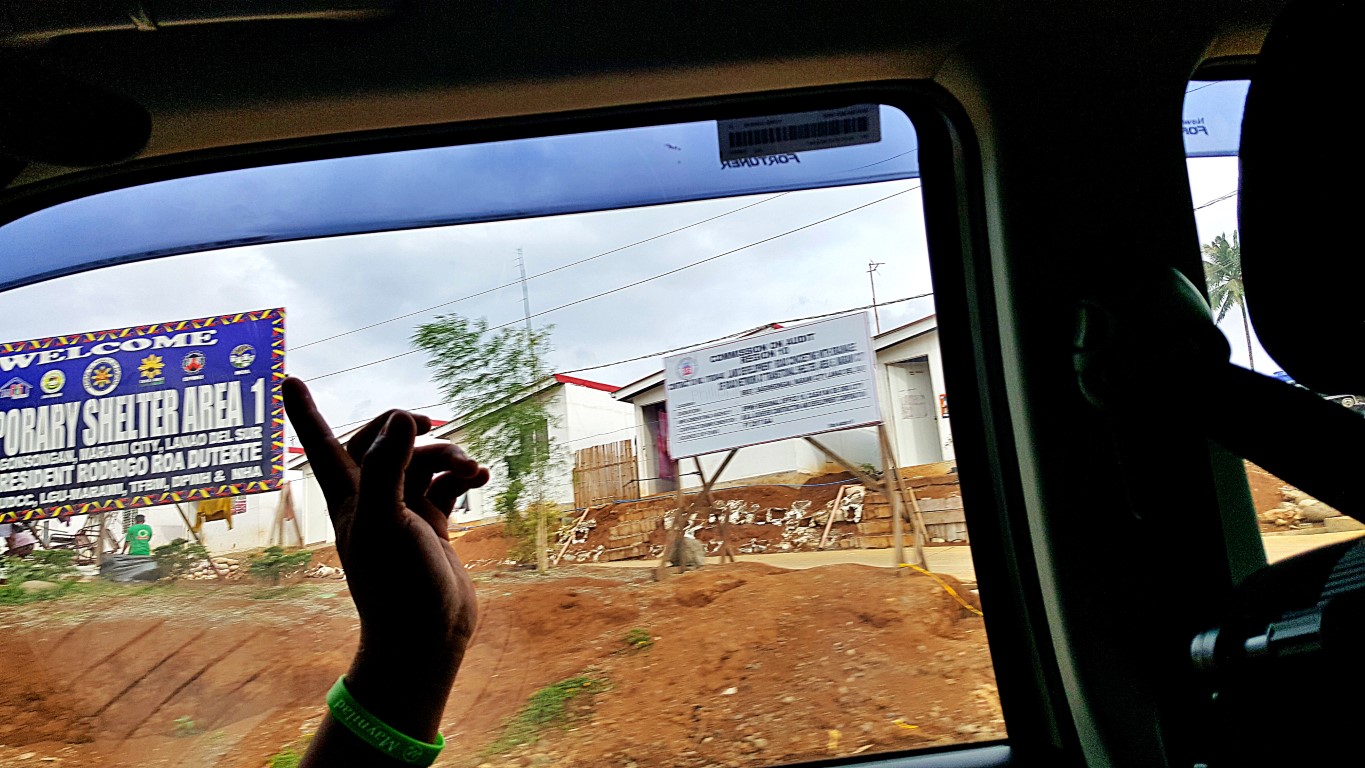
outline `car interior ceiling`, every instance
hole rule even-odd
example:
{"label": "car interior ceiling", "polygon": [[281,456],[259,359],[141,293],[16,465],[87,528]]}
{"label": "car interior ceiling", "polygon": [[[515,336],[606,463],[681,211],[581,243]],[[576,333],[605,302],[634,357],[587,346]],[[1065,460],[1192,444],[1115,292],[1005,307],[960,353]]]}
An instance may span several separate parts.
{"label": "car interior ceiling", "polygon": [[[1174,131],[1185,85],[1196,72],[1213,79],[1252,75],[1243,135],[1241,220],[1251,318],[1264,345],[1294,379],[1322,392],[1365,390],[1365,364],[1354,354],[1362,304],[1351,296],[1349,249],[1304,232],[1304,222],[1341,223],[1352,196],[1336,193],[1353,165],[1342,162],[1340,73],[1348,71],[1346,3],[1220,2],[874,3],[861,10],[756,4],[642,5],[626,13],[608,4],[394,2],[227,3],[206,14],[180,2],[50,4],[29,0],[0,11],[0,224],[79,196],[166,178],[290,161],[448,144],[470,136],[520,136],[651,121],[686,109],[761,110],[753,100],[773,92],[830,94],[869,83],[929,109],[946,162],[925,159],[925,199],[961,478],[1013,765],[1228,765],[1292,763],[1306,753],[1295,739],[1258,739],[1266,700],[1331,713],[1309,754],[1349,745],[1362,707],[1354,697],[1365,590],[1365,554],[1348,542],[1267,568],[1259,546],[1241,459],[1251,459],[1349,515],[1365,520],[1356,455],[1365,421],[1309,392],[1232,365],[1204,297],[1183,147]],[[1150,510],[1137,492],[1141,465],[1160,455],[1167,510]],[[967,749],[937,758],[972,766],[1000,758]],[[1180,536],[1162,532],[1173,512],[1181,517]]]}

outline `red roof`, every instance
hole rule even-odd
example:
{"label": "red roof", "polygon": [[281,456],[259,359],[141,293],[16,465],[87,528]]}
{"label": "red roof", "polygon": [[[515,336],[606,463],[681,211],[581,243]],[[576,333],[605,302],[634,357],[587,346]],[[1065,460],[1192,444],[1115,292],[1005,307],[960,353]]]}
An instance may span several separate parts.
{"label": "red roof", "polygon": [[619,387],[603,383],[562,374],[555,374],[554,377],[557,382],[576,385],[607,392],[615,392]]}

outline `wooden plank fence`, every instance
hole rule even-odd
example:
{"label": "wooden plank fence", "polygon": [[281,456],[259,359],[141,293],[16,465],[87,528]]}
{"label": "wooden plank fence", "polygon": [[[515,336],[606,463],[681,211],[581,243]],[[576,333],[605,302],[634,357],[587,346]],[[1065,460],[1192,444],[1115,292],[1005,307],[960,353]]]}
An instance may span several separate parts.
{"label": "wooden plank fence", "polygon": [[639,499],[638,467],[633,439],[623,441],[588,447],[575,452],[575,464],[573,472],[574,499],[576,508],[584,508],[623,499]]}
{"label": "wooden plank fence", "polygon": [[[968,538],[961,496],[953,496],[942,499],[917,499],[921,510],[927,533],[931,539],[942,539],[947,542],[967,542]],[[858,526],[862,539],[861,546],[868,548],[890,546],[892,527],[890,504],[879,494],[871,493],[865,498],[863,522]],[[907,534],[907,540],[913,539]]]}

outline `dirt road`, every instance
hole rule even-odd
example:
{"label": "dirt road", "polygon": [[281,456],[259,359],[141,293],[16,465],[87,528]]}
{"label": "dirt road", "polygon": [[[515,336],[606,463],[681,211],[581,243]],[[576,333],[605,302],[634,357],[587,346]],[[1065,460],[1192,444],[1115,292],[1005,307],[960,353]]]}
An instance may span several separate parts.
{"label": "dirt road", "polygon": [[[443,730],[450,744],[438,766],[591,766],[635,764],[639,768],[705,768],[758,765],[998,738],[1004,734],[984,632],[973,596],[950,576],[969,609],[924,575],[849,564],[789,571],[758,563],[739,563],[654,582],[640,569],[565,568],[546,578],[525,572],[477,575],[481,621],[447,709]],[[0,608],[0,650],[11,670],[0,696],[0,766],[203,766],[259,768],[272,756],[294,748],[317,726],[326,690],[344,668],[357,640],[354,612],[342,582],[307,582],[281,597],[253,599],[259,589],[244,585],[111,588],[105,594]],[[507,734],[522,708],[571,682],[570,720]]]}

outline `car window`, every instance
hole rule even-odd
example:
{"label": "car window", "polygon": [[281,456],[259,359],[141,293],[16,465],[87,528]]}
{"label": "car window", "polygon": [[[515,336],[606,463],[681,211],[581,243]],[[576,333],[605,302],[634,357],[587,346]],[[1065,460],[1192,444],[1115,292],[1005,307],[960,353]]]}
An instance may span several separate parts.
{"label": "car window", "polygon": [[[443,765],[673,765],[673,755],[704,765],[767,765],[903,751],[1005,738],[962,503],[930,275],[916,133],[905,113],[887,105],[854,106],[401,152],[171,180],[66,203],[1,227],[0,364],[0,514],[8,538],[0,610],[11,675],[0,705],[2,747],[63,764],[289,765],[319,725],[322,700],[357,642],[356,619],[313,468],[284,418],[277,391],[285,372],[303,378],[343,440],[388,407],[430,415],[434,429],[418,443],[456,442],[492,470],[492,483],[458,498],[450,523],[455,549],[478,587],[480,621],[445,714]],[[659,568],[677,534],[676,566]]]}
{"label": "car window", "polygon": [[[1240,245],[1237,215],[1238,169],[1237,151],[1248,80],[1192,81],[1187,88],[1183,129],[1185,137],[1192,197],[1213,316],[1230,343],[1233,363],[1293,384],[1292,378],[1262,349],[1251,324],[1241,282]],[[1267,559],[1273,562],[1298,553],[1359,536],[1365,527],[1252,463],[1246,462],[1247,476]],[[1356,413],[1365,413],[1365,395],[1347,392],[1319,393],[1324,398]]]}

